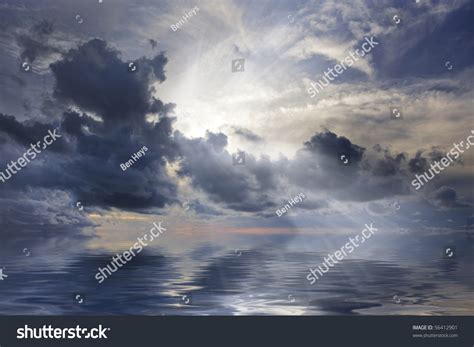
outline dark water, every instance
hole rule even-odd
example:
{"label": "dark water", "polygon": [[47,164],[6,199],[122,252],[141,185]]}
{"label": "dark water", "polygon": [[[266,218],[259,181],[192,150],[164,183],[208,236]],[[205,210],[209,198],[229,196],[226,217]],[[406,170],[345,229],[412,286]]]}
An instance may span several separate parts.
{"label": "dark water", "polygon": [[100,284],[94,278],[98,267],[105,267],[113,255],[90,252],[68,258],[42,257],[20,257],[3,259],[4,273],[10,277],[0,282],[0,314],[131,314],[158,315],[332,315],[381,314],[474,314],[472,264],[462,259],[444,259],[438,256],[418,257],[407,260],[405,256],[385,254],[385,260],[351,258],[343,260],[311,286],[306,279],[308,264],[318,265],[324,253],[282,250],[276,244],[257,249],[238,251],[224,250],[207,245],[201,245],[188,254],[181,256],[163,255],[156,251],[141,254]]}

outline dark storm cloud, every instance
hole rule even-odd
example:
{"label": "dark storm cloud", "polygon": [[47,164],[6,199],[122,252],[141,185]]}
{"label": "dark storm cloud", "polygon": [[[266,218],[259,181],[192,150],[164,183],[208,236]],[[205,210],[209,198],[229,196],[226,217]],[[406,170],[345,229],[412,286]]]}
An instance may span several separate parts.
{"label": "dark storm cloud", "polygon": [[375,176],[382,176],[382,177],[395,175],[400,172],[401,168],[405,161],[406,157],[404,153],[400,153],[396,155],[392,155],[387,149],[383,149],[378,145],[374,146],[374,150],[379,153],[383,153],[383,158],[379,159],[376,159],[373,165],[372,171]]}
{"label": "dark storm cloud", "polygon": [[[56,96],[80,111],[66,111],[59,124],[62,144],[55,144],[41,154],[48,163],[34,162],[5,184],[8,189],[23,189],[29,187],[41,187],[66,191],[88,206],[106,208],[115,207],[127,210],[142,211],[152,208],[160,208],[169,203],[177,202],[175,185],[165,171],[166,160],[173,161],[178,153],[172,135],[173,118],[167,116],[174,106],[152,97],[153,83],[165,81],[164,66],[167,60],[162,53],[151,59],[143,58],[138,59],[138,73],[127,72],[127,63],[121,60],[117,51],[107,46],[105,41],[94,39],[66,53],[62,59],[51,65],[56,81]],[[25,150],[14,143],[26,146],[44,137],[53,125],[34,122],[20,123],[11,116],[0,115],[0,130],[14,140],[9,146],[19,153]],[[132,155],[144,147],[148,148],[145,155],[138,159],[131,168],[123,171],[120,164],[130,160]],[[146,122],[145,117],[148,112],[157,114],[159,118],[155,123]],[[84,111],[92,112],[105,121],[97,120]]]}
{"label": "dark storm cloud", "polygon": [[322,155],[339,160],[341,155],[344,155],[349,158],[352,163],[357,163],[361,161],[365,148],[352,144],[350,140],[343,136],[338,136],[330,131],[326,131],[312,136],[310,140],[304,143],[305,149],[311,152],[315,152]]}
{"label": "dark storm cloud", "polygon": [[[347,138],[326,130],[311,137],[297,153],[294,159],[282,159],[274,161],[264,157],[257,161],[251,154],[246,153],[246,166],[233,166],[231,155],[226,151],[227,137],[223,134],[208,133],[206,139],[188,139],[179,134],[178,140],[182,156],[180,174],[191,177],[193,186],[206,192],[213,202],[233,210],[264,213],[275,208],[289,191],[302,191],[310,195],[314,193],[326,194],[336,199],[348,201],[370,201],[410,194],[408,173],[413,169],[414,162],[407,163],[405,153],[393,153],[377,144],[372,152],[352,142]],[[306,206],[306,209],[319,209],[328,207],[328,202],[315,196],[317,202]],[[351,160],[346,166],[340,158],[341,153]],[[441,152],[431,151],[433,156]]]}
{"label": "dark storm cloud", "polygon": [[[4,115],[0,113],[0,132],[2,132],[18,143],[26,147],[30,147],[30,144],[35,144],[47,135],[49,130],[53,131],[58,125],[46,124],[34,121],[27,123],[21,123],[16,120],[15,117],[8,115]],[[60,138],[57,144],[51,147],[51,150],[56,151],[65,149],[65,143]]]}
{"label": "dark storm cloud", "polygon": [[179,175],[191,177],[192,183],[195,188],[200,189],[207,193],[213,202],[223,204],[223,207],[239,211],[254,212],[262,211],[275,205],[270,196],[271,192],[276,188],[278,172],[269,159],[264,157],[257,161],[251,154],[246,154],[246,163],[242,166],[234,166],[231,155],[225,149],[227,138],[222,132],[217,134],[208,132],[206,138],[188,139],[177,132],[177,139],[179,143],[182,157]]}
{"label": "dark storm cloud", "polygon": [[[408,163],[408,167],[411,173],[418,174],[424,173],[430,169],[430,164],[435,161],[439,162],[443,157],[445,157],[447,152],[443,152],[440,148],[436,147],[432,147],[429,151],[422,150],[418,150],[413,158],[409,159]],[[462,165],[464,160],[460,157],[452,160],[455,162]]]}
{"label": "dark storm cloud", "polygon": [[446,156],[446,153],[442,151],[441,150],[441,149],[437,147],[433,147],[432,150],[426,155],[433,161],[439,161],[444,157]]}
{"label": "dark storm cloud", "polygon": [[443,186],[438,189],[432,193],[432,199],[434,203],[441,207],[450,208],[457,208],[468,207],[470,206],[459,201],[457,193],[452,187]]}
{"label": "dark storm cloud", "polygon": [[[326,130],[311,137],[297,153],[294,159],[283,158],[275,162],[264,156],[258,160],[246,152],[246,163],[242,166],[233,166],[230,153],[226,151],[227,137],[223,134],[208,133],[206,139],[188,139],[180,134],[178,138],[182,155],[180,175],[190,177],[194,187],[207,193],[213,202],[233,210],[263,213],[273,210],[290,192],[304,192],[309,195],[317,194],[309,199],[305,209],[319,209],[328,207],[328,203],[316,195],[323,193],[341,200],[358,201],[368,201],[397,195],[408,194],[406,161],[403,153],[392,154],[387,150],[380,149],[381,159],[375,155],[367,156],[364,148],[353,143],[347,138]],[[345,165],[340,158],[341,152],[351,159],[349,165]]]}
{"label": "dark storm cloud", "polygon": [[409,163],[409,166],[410,172],[418,174],[425,172],[429,167],[427,158],[422,157],[422,151],[417,151],[414,158],[410,159],[408,165]]}
{"label": "dark storm cloud", "polygon": [[164,66],[168,61],[163,52],[152,59],[141,58],[136,61],[137,71],[131,73],[128,68],[127,62],[122,61],[118,51],[108,46],[105,41],[98,39],[93,39],[76,49],[69,50],[63,59],[50,65],[56,80],[54,93],[57,98],[66,102],[74,104],[83,110],[93,112],[102,118],[106,126],[114,126],[127,123],[144,123],[146,113],[151,112],[158,113],[160,107],[164,107],[162,103],[155,102],[151,104],[153,89],[152,83],[156,81],[161,82],[165,81]]}
{"label": "dark storm cloud", "polygon": [[[297,153],[294,160],[288,162],[284,169],[289,181],[309,191],[323,192],[339,200],[356,201],[370,201],[391,196],[409,194],[409,189],[406,183],[406,177],[404,165],[405,157],[403,153],[391,154],[378,146],[375,153],[369,152],[364,148],[353,143],[347,138],[328,131],[313,135],[309,141],[304,143],[304,147]],[[381,152],[383,157],[379,158]]]}

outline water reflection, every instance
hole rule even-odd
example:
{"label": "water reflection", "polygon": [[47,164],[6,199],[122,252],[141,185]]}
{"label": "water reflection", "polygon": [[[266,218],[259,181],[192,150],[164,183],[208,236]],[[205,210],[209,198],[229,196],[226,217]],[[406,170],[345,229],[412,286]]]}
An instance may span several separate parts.
{"label": "water reflection", "polygon": [[[317,264],[323,257],[322,253],[287,251],[282,253],[280,248],[267,246],[256,250],[245,250],[240,255],[217,246],[199,246],[186,257],[147,253],[143,253],[100,284],[93,278],[97,269],[110,261],[111,254],[90,253],[76,257],[58,265],[57,259],[18,259],[3,263],[9,278],[0,283],[0,314],[123,314],[168,315],[344,315],[367,314],[472,314],[472,271],[455,259],[440,259],[408,265],[403,262],[347,259],[337,265],[311,286],[306,279],[309,264]],[[82,304],[75,299],[78,294],[82,298]]]}

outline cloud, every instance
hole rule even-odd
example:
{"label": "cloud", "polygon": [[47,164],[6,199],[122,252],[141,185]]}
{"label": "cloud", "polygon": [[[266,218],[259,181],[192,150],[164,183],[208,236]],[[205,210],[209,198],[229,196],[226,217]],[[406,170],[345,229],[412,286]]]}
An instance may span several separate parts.
{"label": "cloud", "polygon": [[153,39],[149,39],[149,43],[152,49],[154,50],[157,46],[158,42],[157,41]]}
{"label": "cloud", "polygon": [[[445,157],[447,152],[443,152],[442,148],[436,147],[432,147],[430,151],[421,150],[417,150],[413,158],[409,159],[408,164],[409,169],[411,173],[418,174],[424,173],[429,170],[431,163],[436,161],[438,162],[444,157]],[[453,161],[462,165],[464,162],[461,156]]]}
{"label": "cloud", "polygon": [[49,43],[49,36],[53,33],[54,29],[53,23],[47,20],[42,20],[31,27],[29,31],[21,33],[17,35],[17,42],[20,47],[21,51],[20,55],[21,59],[32,63],[39,57],[46,57],[52,54],[62,52],[59,48]]}
{"label": "cloud", "polygon": [[56,80],[54,95],[66,103],[71,103],[83,110],[95,113],[103,120],[106,126],[115,126],[127,123],[137,123],[142,125],[145,121],[145,117],[148,112],[159,113],[165,106],[159,101],[152,102],[153,82],[161,82],[165,81],[164,66],[168,61],[162,52],[150,60],[144,57],[139,59],[135,62],[138,67],[136,72],[130,72],[126,63],[120,59],[119,52],[108,46],[105,41],[98,39],[93,39],[76,49],[72,49],[64,55],[62,59],[50,65]]}
{"label": "cloud", "polygon": [[326,156],[339,159],[340,155],[345,155],[350,159],[352,163],[357,163],[361,161],[365,148],[353,144],[346,137],[340,136],[340,137],[330,131],[326,131],[312,136],[310,140],[304,143],[305,149],[311,152],[314,152]]}
{"label": "cloud", "polygon": [[404,153],[400,153],[394,156],[390,154],[390,153],[387,149],[383,150],[379,144],[373,147],[378,152],[383,152],[383,158],[379,159],[374,163],[372,171],[375,176],[391,176],[395,175],[400,172],[402,164],[404,163],[406,159]]}
{"label": "cloud", "polygon": [[327,198],[345,201],[370,201],[398,195],[405,195],[410,193],[406,181],[406,176],[404,166],[404,155],[400,153],[392,155],[386,151],[382,151],[385,155],[380,159],[380,146],[375,146],[378,150],[369,152],[366,148],[353,143],[346,137],[338,135],[330,131],[325,131],[313,135],[310,140],[304,143],[304,147],[298,151],[294,159],[289,162],[285,169],[289,181],[314,193],[324,194]]}
{"label": "cloud", "polygon": [[[251,153],[246,153],[246,163],[242,166],[233,166],[231,156],[226,149],[227,137],[223,134],[208,133],[206,138],[188,139],[180,134],[178,138],[181,155],[179,175],[191,178],[194,188],[206,192],[213,203],[222,204],[229,210],[252,212],[272,212],[277,204],[290,191],[302,191],[310,197],[305,208],[314,210],[329,207],[328,200],[357,201],[370,201],[398,195],[410,194],[407,184],[405,154],[392,154],[387,150],[380,149],[366,154],[366,149],[353,143],[347,138],[328,131],[324,131],[316,134],[306,141],[293,159],[281,158],[275,162],[264,156],[257,160]],[[345,166],[340,157],[344,153],[351,163]],[[382,153],[382,158],[376,155]]]}
{"label": "cloud", "polygon": [[457,208],[470,207],[469,205],[464,203],[460,202],[456,191],[452,188],[447,186],[442,186],[432,193],[431,196],[432,199],[435,204],[441,207],[448,208]]}
{"label": "cloud", "polygon": [[234,134],[239,136],[246,140],[251,142],[258,143],[263,141],[263,138],[250,130],[242,127],[234,126],[232,129]]}
{"label": "cloud", "polygon": [[[177,202],[175,181],[166,173],[166,161],[173,161],[177,154],[177,148],[172,136],[173,119],[166,116],[173,106],[152,97],[153,83],[164,81],[164,67],[167,60],[162,53],[150,59],[142,58],[138,60],[139,71],[135,74],[127,71],[125,62],[120,59],[118,51],[108,47],[104,40],[94,39],[65,54],[63,58],[51,65],[56,81],[55,94],[57,98],[80,111],[66,111],[58,125],[62,138],[41,154],[47,162],[36,160],[7,183],[8,189],[22,189],[26,187],[39,187],[68,191],[85,205],[108,209],[114,207],[126,210],[143,211],[153,208],[161,208],[168,204]],[[11,116],[0,115],[0,130],[15,141],[7,145],[13,149],[7,159],[15,159],[25,151],[25,147],[43,138],[49,129],[55,129],[54,125],[35,122],[19,122]],[[123,171],[120,166],[145,145],[149,150],[128,171]],[[146,122],[147,113],[153,113],[157,117],[154,122]]]}
{"label": "cloud", "polygon": [[[36,144],[40,140],[41,140],[47,135],[49,130],[54,130],[57,125],[50,124],[46,124],[35,121],[31,121],[24,124],[16,120],[14,116],[6,115],[0,113],[0,132],[7,134],[12,139],[23,146],[28,147],[32,144]],[[65,143],[59,139],[57,144],[53,147],[50,149],[54,151],[60,150],[64,150],[65,146]]]}
{"label": "cloud", "polygon": [[233,166],[232,157],[225,148],[227,144],[227,136],[221,133],[216,134],[208,132],[206,138],[189,139],[180,134],[176,135],[180,146],[181,157],[179,175],[190,177],[194,187],[207,193],[211,201],[224,204],[226,208],[238,211],[253,212],[262,211],[275,205],[269,195],[276,187],[276,172],[271,161],[264,157],[258,160],[250,154],[246,154],[246,162],[244,166]]}

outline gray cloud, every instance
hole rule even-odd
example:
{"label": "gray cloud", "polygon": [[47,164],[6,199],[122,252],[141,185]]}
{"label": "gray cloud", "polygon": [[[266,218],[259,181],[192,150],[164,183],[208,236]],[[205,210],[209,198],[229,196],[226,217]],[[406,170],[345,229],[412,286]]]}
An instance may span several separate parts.
{"label": "gray cloud", "polygon": [[[7,183],[7,189],[22,189],[26,187],[42,187],[50,189],[59,189],[70,192],[85,204],[105,208],[115,207],[124,209],[145,211],[150,208],[159,208],[176,201],[176,187],[165,171],[166,160],[173,160],[177,153],[172,137],[172,119],[165,115],[172,109],[172,105],[165,105],[150,95],[153,91],[152,82],[164,82],[164,67],[167,60],[162,53],[151,59],[142,58],[138,61],[139,71],[134,74],[127,71],[125,62],[120,60],[118,52],[108,47],[104,41],[94,39],[66,53],[62,59],[51,65],[56,81],[55,96],[76,108],[94,112],[103,122],[91,117],[87,113],[72,111],[65,112],[59,125],[62,138],[41,155],[49,162],[45,166],[35,162]],[[20,155],[30,143],[35,143],[47,134],[48,129],[54,129],[56,125],[33,122],[20,123],[12,116],[0,115],[0,130],[16,142],[10,145]],[[125,162],[144,145],[150,150],[127,171],[122,171],[120,164]],[[145,122],[145,116],[148,112],[158,114],[159,120],[154,123]],[[18,158],[11,154],[11,160]]]}
{"label": "gray cloud", "polygon": [[33,64],[37,57],[45,57],[51,54],[62,52],[59,48],[54,46],[49,43],[49,36],[53,33],[54,29],[53,23],[47,20],[43,20],[31,26],[33,27],[28,31],[17,35],[17,42],[21,49],[20,58]]}
{"label": "gray cloud", "polygon": [[[329,131],[314,134],[298,152],[294,159],[281,159],[275,162],[265,157],[258,159],[246,152],[246,165],[233,167],[231,154],[226,151],[227,139],[223,134],[208,133],[206,139],[188,139],[179,134],[179,141],[182,155],[180,175],[191,177],[194,187],[205,191],[214,203],[223,203],[226,208],[242,211],[252,211],[256,212],[271,211],[289,191],[302,191],[315,196],[321,194],[342,200],[357,201],[369,201],[397,195],[410,194],[407,184],[405,155],[401,153],[392,155],[388,150],[378,150],[384,154],[382,158],[366,155],[366,149],[354,144],[350,140]],[[329,204],[323,199],[312,199],[305,205],[305,209],[315,209],[326,208]],[[342,152],[350,159],[350,164],[346,165],[339,159]]]}
{"label": "gray cloud", "polygon": [[467,204],[460,202],[457,193],[452,187],[443,186],[435,190],[431,195],[432,200],[435,204],[441,207],[450,208],[457,208],[470,207]]}
{"label": "gray cloud", "polygon": [[275,206],[270,197],[272,190],[276,189],[277,177],[277,172],[268,158],[263,157],[258,160],[250,154],[246,154],[246,164],[242,166],[233,166],[231,155],[225,149],[227,138],[223,133],[216,134],[208,132],[207,138],[189,139],[178,133],[177,138],[180,145],[180,150],[182,158],[181,162],[180,175],[191,177],[193,186],[207,193],[212,201],[218,203],[223,203],[225,208],[249,212],[257,212]]}
{"label": "gray cloud", "polygon": [[242,127],[237,127],[233,126],[232,129],[234,134],[239,136],[246,140],[251,142],[258,143],[263,141],[263,138],[250,130]]}
{"label": "gray cloud", "polygon": [[151,83],[155,81],[161,82],[165,81],[164,69],[167,59],[162,53],[151,59],[141,58],[136,61],[138,68],[136,72],[130,72],[126,63],[120,59],[118,51],[108,46],[105,41],[98,39],[92,39],[78,48],[71,50],[60,60],[50,65],[56,80],[54,94],[58,99],[72,103],[85,111],[94,112],[102,118],[106,126],[115,126],[119,124],[132,122],[140,124],[144,123],[146,113],[151,112],[158,113],[164,106],[160,101],[151,102],[154,89]]}

